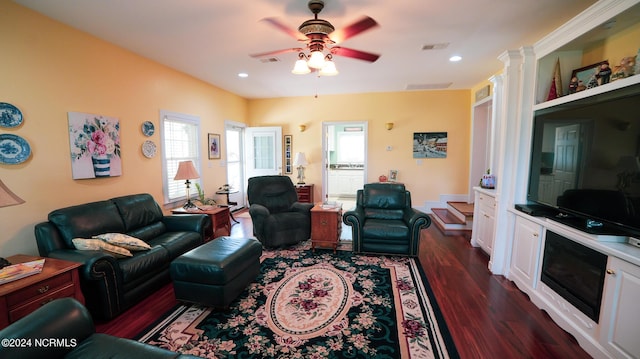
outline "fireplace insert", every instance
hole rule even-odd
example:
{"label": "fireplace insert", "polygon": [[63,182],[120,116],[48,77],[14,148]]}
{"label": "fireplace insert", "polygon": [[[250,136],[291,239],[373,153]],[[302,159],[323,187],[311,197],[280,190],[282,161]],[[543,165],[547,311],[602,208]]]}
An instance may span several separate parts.
{"label": "fireplace insert", "polygon": [[546,231],[546,236],[541,277],[541,281],[594,321],[598,323],[607,262],[607,256],[603,254],[551,231]]}

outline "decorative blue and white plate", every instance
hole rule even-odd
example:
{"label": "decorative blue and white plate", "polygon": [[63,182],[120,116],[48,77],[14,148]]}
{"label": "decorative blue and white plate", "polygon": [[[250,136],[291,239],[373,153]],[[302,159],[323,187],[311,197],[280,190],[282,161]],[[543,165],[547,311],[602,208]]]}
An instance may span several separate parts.
{"label": "decorative blue and white plate", "polygon": [[18,108],[13,105],[8,103],[0,102],[0,126],[8,128],[15,127],[19,126],[23,121],[23,116],[21,112]]}
{"label": "decorative blue and white plate", "polygon": [[154,142],[149,140],[148,140],[143,143],[142,148],[143,155],[148,158],[151,158],[155,156],[156,152],[156,146]]}
{"label": "decorative blue and white plate", "polygon": [[18,164],[27,160],[31,153],[30,147],[26,140],[21,137],[11,134],[0,134],[0,163],[11,164]]}
{"label": "decorative blue and white plate", "polygon": [[149,121],[145,121],[142,125],[142,131],[145,136],[151,136],[154,134],[155,130],[154,125],[153,123]]}

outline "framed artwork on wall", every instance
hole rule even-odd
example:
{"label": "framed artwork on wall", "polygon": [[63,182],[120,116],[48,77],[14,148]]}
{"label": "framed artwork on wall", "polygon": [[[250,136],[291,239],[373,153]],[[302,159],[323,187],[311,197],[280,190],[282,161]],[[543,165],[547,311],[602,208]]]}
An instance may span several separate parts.
{"label": "framed artwork on wall", "polygon": [[219,159],[221,158],[220,149],[220,135],[218,134],[209,133],[208,136],[208,158],[211,159]]}
{"label": "framed artwork on wall", "polygon": [[413,134],[413,158],[446,158],[447,154],[447,147],[448,137],[447,132],[417,132]]}
{"label": "framed artwork on wall", "polygon": [[68,126],[70,142],[70,148],[72,163],[72,179],[87,179],[118,176],[122,175],[120,145],[120,130],[118,118],[92,114],[75,112],[68,112]]}
{"label": "framed artwork on wall", "polygon": [[284,149],[283,153],[284,157],[284,173],[287,174],[292,174],[292,135],[284,135],[284,143],[283,141]]}

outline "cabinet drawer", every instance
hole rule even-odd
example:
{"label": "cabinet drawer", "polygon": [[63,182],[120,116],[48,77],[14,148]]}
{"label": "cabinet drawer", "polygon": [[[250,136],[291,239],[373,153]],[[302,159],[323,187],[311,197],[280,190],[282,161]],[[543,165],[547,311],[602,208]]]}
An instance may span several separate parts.
{"label": "cabinet drawer", "polygon": [[73,297],[76,289],[72,282],[66,286],[55,290],[50,290],[47,294],[36,299],[25,303],[24,305],[17,307],[9,311],[9,321],[14,322],[55,299],[67,297]]}
{"label": "cabinet drawer", "polygon": [[41,297],[45,296],[58,289],[73,284],[72,276],[72,272],[66,272],[34,284],[7,295],[7,304],[10,309],[16,306],[35,299]]}

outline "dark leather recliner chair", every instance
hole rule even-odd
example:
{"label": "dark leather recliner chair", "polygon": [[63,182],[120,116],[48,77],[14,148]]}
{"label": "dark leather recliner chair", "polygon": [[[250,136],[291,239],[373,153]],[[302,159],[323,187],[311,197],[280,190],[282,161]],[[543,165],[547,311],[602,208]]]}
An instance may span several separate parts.
{"label": "dark leather recliner chair", "polygon": [[249,178],[247,191],[248,201],[250,205],[249,211],[253,224],[253,232],[256,237],[267,248],[286,246],[296,244],[301,241],[309,239],[311,228],[310,211],[314,204],[309,203],[300,203],[293,183],[288,176],[260,176]]}
{"label": "dark leather recliner chair", "polygon": [[345,212],[343,216],[344,223],[352,227],[353,249],[354,253],[372,253],[417,256],[421,230],[430,226],[431,220],[428,215],[411,207],[411,201],[410,192],[406,190],[404,185],[391,183],[373,183],[364,185],[364,189],[358,190],[355,209]]}

